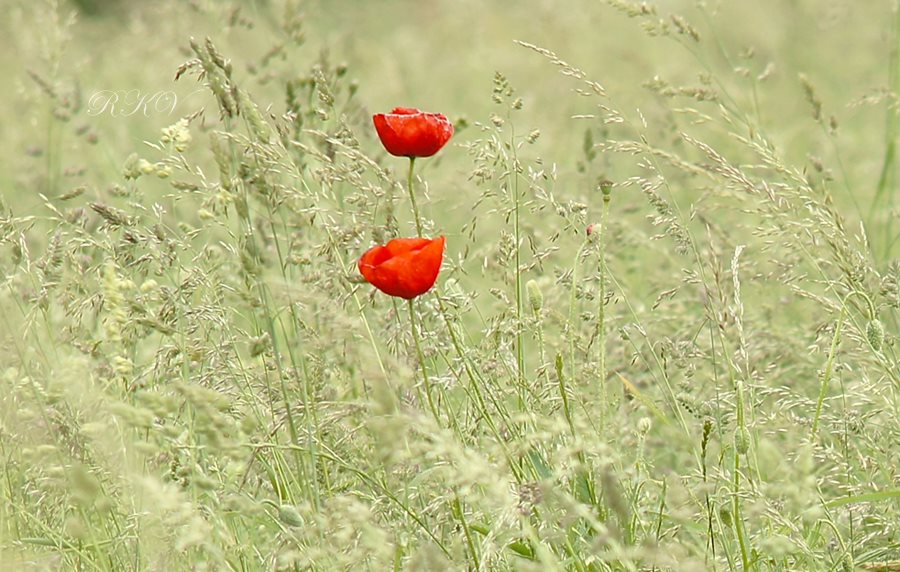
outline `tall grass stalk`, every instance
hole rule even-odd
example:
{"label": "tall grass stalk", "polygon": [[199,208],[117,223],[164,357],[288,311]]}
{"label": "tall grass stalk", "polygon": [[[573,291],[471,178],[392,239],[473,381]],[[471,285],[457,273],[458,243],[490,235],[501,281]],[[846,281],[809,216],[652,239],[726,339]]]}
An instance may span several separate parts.
{"label": "tall grass stalk", "polygon": [[600,427],[602,431],[609,413],[609,395],[607,387],[607,346],[606,332],[607,276],[608,270],[606,261],[607,257],[607,244],[606,239],[611,197],[611,183],[605,181],[601,183],[602,201],[602,212],[598,239],[599,257],[599,301],[597,318],[598,328],[598,386],[600,397]]}
{"label": "tall grass stalk", "polygon": [[[891,102],[886,105],[886,112],[884,126],[884,154],[874,196],[872,200],[868,218],[869,228],[879,228],[874,218],[880,209],[894,204],[896,181],[896,164],[897,112],[895,104]],[[891,44],[888,59],[888,71],[887,84],[893,94],[900,93],[900,4],[893,0],[891,9],[893,17],[891,29]],[[885,219],[882,235],[883,247],[880,253],[881,260],[889,260],[891,249],[895,241],[892,230],[893,226],[893,217],[889,216]]]}

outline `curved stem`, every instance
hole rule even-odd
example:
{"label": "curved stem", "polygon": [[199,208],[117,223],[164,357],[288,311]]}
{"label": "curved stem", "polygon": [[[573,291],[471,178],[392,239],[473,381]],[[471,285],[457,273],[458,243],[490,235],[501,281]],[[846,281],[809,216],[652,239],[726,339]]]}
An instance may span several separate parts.
{"label": "curved stem", "polygon": [[869,296],[864,292],[857,290],[853,290],[846,295],[843,300],[843,306],[846,307],[847,303],[851,297],[855,295],[860,296],[865,300],[869,315],[869,319],[872,320],[877,317],[877,311],[874,304]]}

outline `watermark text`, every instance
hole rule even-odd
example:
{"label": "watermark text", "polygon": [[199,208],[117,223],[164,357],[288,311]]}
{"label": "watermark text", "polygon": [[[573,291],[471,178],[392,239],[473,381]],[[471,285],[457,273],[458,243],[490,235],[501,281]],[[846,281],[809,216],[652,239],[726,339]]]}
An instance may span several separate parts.
{"label": "watermark text", "polygon": [[96,116],[107,114],[113,117],[127,117],[140,114],[148,117],[152,114],[173,114],[177,105],[178,97],[174,91],[161,90],[154,93],[143,93],[137,89],[128,90],[101,90],[94,93],[87,102],[87,115]]}

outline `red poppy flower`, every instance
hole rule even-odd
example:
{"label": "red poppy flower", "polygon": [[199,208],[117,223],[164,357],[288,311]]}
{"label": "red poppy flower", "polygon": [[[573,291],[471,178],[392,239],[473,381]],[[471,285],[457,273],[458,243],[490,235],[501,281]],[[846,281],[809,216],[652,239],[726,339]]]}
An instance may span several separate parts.
{"label": "red poppy flower", "polygon": [[373,116],[374,125],[382,143],[388,152],[395,156],[416,157],[430,157],[437,153],[449,140],[453,134],[454,130],[453,126],[443,114],[428,113],[412,108],[396,108],[389,114],[378,114]]}
{"label": "red poppy flower", "polygon": [[424,293],[433,287],[439,273],[445,246],[445,236],[436,239],[416,238],[403,238],[393,239],[383,246],[379,245],[372,248],[362,255],[358,263],[358,267],[365,280],[386,294],[407,299],[411,299]]}

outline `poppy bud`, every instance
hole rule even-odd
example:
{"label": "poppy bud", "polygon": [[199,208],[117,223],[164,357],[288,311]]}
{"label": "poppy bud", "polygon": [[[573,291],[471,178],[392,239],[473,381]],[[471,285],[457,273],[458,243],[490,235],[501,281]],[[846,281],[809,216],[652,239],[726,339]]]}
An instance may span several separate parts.
{"label": "poppy bud", "polygon": [[445,245],[445,236],[436,239],[414,238],[403,238],[393,239],[383,246],[379,245],[372,248],[362,255],[358,263],[358,268],[365,280],[386,294],[407,299],[411,299],[423,294],[432,288],[440,271]]}
{"label": "poppy bud", "polygon": [[604,200],[608,201],[611,194],[612,188],[614,184],[613,182],[607,179],[603,179],[599,181],[598,185],[602,193]]}
{"label": "poppy bud", "polygon": [[536,281],[532,279],[526,283],[526,291],[530,305],[535,316],[539,316],[541,310],[543,306],[543,301],[544,301],[542,293]]}
{"label": "poppy bud", "polygon": [[866,326],[866,337],[872,347],[875,351],[880,351],[883,345],[884,337],[884,327],[881,321],[874,317]]}
{"label": "poppy bud", "polygon": [[299,527],[305,524],[303,519],[298,510],[294,506],[288,505],[281,505],[278,510],[278,518],[283,523],[293,527]]}

